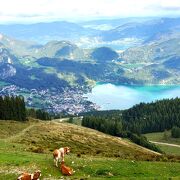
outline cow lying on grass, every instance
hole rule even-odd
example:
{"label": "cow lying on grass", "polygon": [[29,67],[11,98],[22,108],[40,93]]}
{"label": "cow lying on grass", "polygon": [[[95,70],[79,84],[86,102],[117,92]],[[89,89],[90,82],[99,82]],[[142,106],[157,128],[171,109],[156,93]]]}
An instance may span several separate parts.
{"label": "cow lying on grass", "polygon": [[17,180],[39,180],[39,179],[41,175],[41,171],[39,169],[37,172],[36,170],[33,174],[27,173],[25,172],[20,175]]}
{"label": "cow lying on grass", "polygon": [[68,147],[63,147],[59,149],[55,149],[53,153],[54,163],[57,168],[58,166],[58,162],[61,158],[61,161],[64,161],[64,157],[66,153],[67,155],[70,151],[70,148]]}
{"label": "cow lying on grass", "polygon": [[61,164],[60,169],[63,175],[71,176],[74,172],[73,169],[72,169],[64,164],[64,161],[62,161]]}

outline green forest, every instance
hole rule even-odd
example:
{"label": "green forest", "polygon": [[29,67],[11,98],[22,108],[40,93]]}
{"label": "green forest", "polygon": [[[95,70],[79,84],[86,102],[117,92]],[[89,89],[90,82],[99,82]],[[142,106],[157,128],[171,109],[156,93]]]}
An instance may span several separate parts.
{"label": "green forest", "polygon": [[[116,132],[124,130],[133,132],[139,134],[154,132],[160,132],[166,130],[173,129],[171,128],[175,126],[180,127],[180,98],[177,98],[173,99],[169,99],[159,100],[155,102],[149,103],[141,103],[132,107],[131,109],[121,111],[121,110],[99,111],[91,112],[83,114],[82,115],[84,116],[83,120],[84,126],[86,123],[95,128],[95,127],[102,130],[100,131],[108,131],[108,129],[111,129],[112,133],[110,134],[116,134]],[[102,124],[98,124],[99,120],[105,122]],[[113,126],[117,127],[113,130],[112,126]],[[118,126],[118,131],[117,129]]]}
{"label": "green forest", "polygon": [[0,96],[0,119],[5,120],[11,120],[22,121],[26,121],[27,119],[27,117],[38,118],[36,119],[46,120],[50,120],[51,118],[50,114],[49,113],[44,111],[40,109],[35,109],[31,108],[31,109],[26,108],[24,98],[21,96]]}
{"label": "green forest", "polygon": [[138,104],[127,110],[121,111],[120,110],[104,111],[91,112],[83,114],[82,125],[86,127],[92,128],[111,135],[128,138],[134,142],[138,144],[156,151],[160,152],[160,149],[151,143],[149,143],[145,137],[140,134],[144,134],[142,133],[158,132],[171,129],[174,127],[180,127],[180,98],[171,99],[161,100],[155,102],[149,103],[142,103]]}
{"label": "green forest", "polygon": [[131,131],[131,132],[140,133],[160,132],[166,130],[172,129],[173,125],[174,126],[180,127],[180,98],[177,98],[173,99],[169,99],[161,100],[151,103],[141,103],[127,110],[122,112],[122,118],[124,123],[124,128]]}
{"label": "green forest", "polygon": [[10,120],[25,121],[26,119],[26,111],[24,99],[22,96],[14,96],[16,97],[12,96],[13,97],[7,96],[3,96],[5,97],[0,96],[0,119],[6,120]]}

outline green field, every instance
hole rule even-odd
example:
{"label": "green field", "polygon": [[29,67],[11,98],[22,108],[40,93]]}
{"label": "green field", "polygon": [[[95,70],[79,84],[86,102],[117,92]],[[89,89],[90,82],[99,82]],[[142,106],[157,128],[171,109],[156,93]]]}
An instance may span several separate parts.
{"label": "green field", "polygon": [[[148,140],[153,141],[165,143],[180,145],[180,138],[172,138],[171,135],[171,131],[164,131],[166,132],[161,132],[153,133],[145,134],[145,136],[146,136]],[[155,144],[158,146],[166,153],[168,154],[179,155],[180,157],[180,147],[177,147],[165,145],[161,145]]]}
{"label": "green field", "polygon": [[[71,147],[71,153],[65,157],[66,164],[74,169],[75,173],[70,179],[129,179],[180,179],[180,163],[176,162],[170,162],[165,156],[163,158],[155,153],[122,139],[114,137],[86,128],[66,123],[50,122],[45,122],[32,120],[29,122],[23,123],[19,123],[12,121],[0,121],[0,179],[5,180],[12,180],[17,178],[20,173],[25,171],[32,172],[38,169],[42,170],[42,175],[41,179],[48,180],[68,179],[70,178],[63,177],[59,169],[54,166],[52,156],[52,150],[57,147],[67,145]],[[156,154],[157,159],[153,158]]]}
{"label": "green field", "polygon": [[[88,156],[84,155],[78,158],[75,154],[71,154],[66,156],[66,164],[73,168],[75,170],[75,174],[70,179],[83,179],[87,178],[92,179],[128,179],[167,179],[171,177],[172,179],[176,179],[180,178],[180,173],[179,171],[180,167],[180,163],[164,162],[148,162],[136,161],[120,160],[113,158],[109,158]],[[12,180],[16,178],[21,172],[25,171],[32,172],[38,169],[42,170],[42,179],[48,178],[59,179],[62,175],[59,169],[54,166],[51,153],[41,154],[29,152],[24,151],[24,146],[12,143],[6,143],[1,140],[0,147],[0,179]]]}
{"label": "green field", "polygon": [[168,143],[180,145],[180,138],[172,138],[171,135],[171,131],[166,131],[164,132],[150,133],[144,135],[150,140],[153,141],[158,141]]}

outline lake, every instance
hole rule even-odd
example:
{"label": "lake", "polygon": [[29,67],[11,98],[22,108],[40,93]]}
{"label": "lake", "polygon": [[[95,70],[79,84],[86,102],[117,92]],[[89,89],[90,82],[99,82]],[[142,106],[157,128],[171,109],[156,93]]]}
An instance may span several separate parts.
{"label": "lake", "polygon": [[153,86],[155,85],[149,86],[134,86],[116,85],[108,83],[109,84],[97,84],[92,90],[92,92],[85,95],[88,99],[90,101],[95,103],[101,107],[100,109],[102,110],[121,109],[126,109],[132,107],[132,106],[141,102],[150,102],[166,98],[171,98],[180,97],[180,85],[178,86],[172,85],[163,85]]}

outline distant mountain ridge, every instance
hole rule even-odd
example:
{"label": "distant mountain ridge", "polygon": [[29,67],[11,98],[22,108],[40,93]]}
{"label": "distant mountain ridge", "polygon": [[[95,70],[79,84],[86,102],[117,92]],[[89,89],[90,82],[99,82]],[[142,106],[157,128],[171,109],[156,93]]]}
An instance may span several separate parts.
{"label": "distant mountain ridge", "polygon": [[142,23],[131,22],[120,26],[116,28],[102,33],[103,40],[108,41],[117,40],[123,38],[133,38],[131,37],[137,38],[141,38],[145,40],[143,41],[147,41],[154,40],[155,37],[164,35],[165,34],[172,32],[179,32],[180,30],[180,18],[162,18],[160,19],[147,21]]}
{"label": "distant mountain ridge", "polygon": [[41,43],[46,43],[53,40],[62,40],[77,41],[83,37],[95,38],[96,37],[101,39],[105,41],[111,41],[118,40],[124,38],[140,38],[144,40],[144,41],[148,41],[156,39],[160,36],[169,33],[180,32],[180,18],[118,18],[120,19],[98,20],[83,22],[78,22],[74,23],[65,21],[49,22],[45,23],[27,24],[18,24],[0,25],[0,32],[8,36],[23,40],[34,41]]}
{"label": "distant mountain ridge", "polygon": [[0,25],[0,32],[9,36],[17,38],[17,39],[26,40],[38,42],[42,42],[44,43],[54,39],[63,40],[70,40],[79,38],[81,36],[90,35],[94,35],[94,33],[97,33],[97,30],[92,29],[88,28],[85,28],[75,23],[68,22],[64,21],[61,21],[57,22],[44,23],[30,24],[18,24],[4,25]]}

